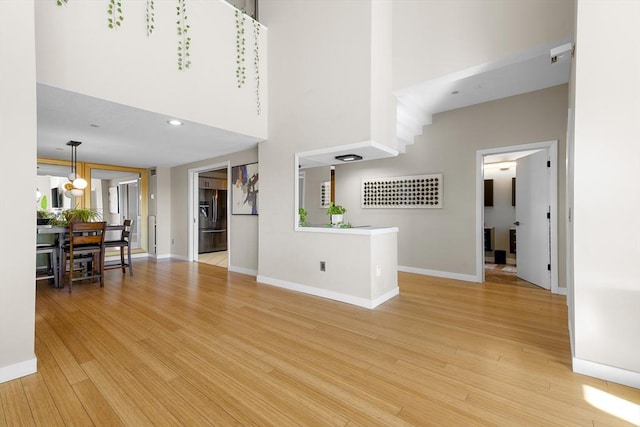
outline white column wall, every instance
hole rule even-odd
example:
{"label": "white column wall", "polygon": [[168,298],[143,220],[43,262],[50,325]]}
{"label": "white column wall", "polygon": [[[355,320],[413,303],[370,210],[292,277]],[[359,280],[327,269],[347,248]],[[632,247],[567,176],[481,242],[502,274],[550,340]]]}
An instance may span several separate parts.
{"label": "white column wall", "polygon": [[37,205],[35,200],[36,182],[36,68],[35,63],[34,4],[33,0],[2,0],[0,5],[0,142],[7,159],[0,170],[0,179],[6,183],[15,183],[8,190],[13,208],[0,210],[0,220],[6,226],[2,236],[2,241],[12,243],[0,245],[0,383],[35,372],[37,365],[34,349],[35,309],[35,243],[36,239],[35,222]]}
{"label": "white column wall", "polygon": [[396,124],[396,99],[393,93],[393,65],[392,42],[393,36],[392,19],[393,9],[391,1],[374,1],[371,6],[371,112],[371,124],[370,139],[393,149],[397,149]]}
{"label": "white column wall", "polygon": [[318,256],[327,252],[333,259],[326,259],[337,278],[343,262],[332,261],[343,247],[339,242],[343,240],[351,242],[355,236],[328,235],[311,237],[308,233],[294,232],[295,183],[298,174],[294,167],[294,154],[298,152],[371,140],[371,1],[348,2],[265,0],[260,3],[260,18],[269,28],[269,79],[270,89],[269,140],[259,145],[260,172],[259,259],[259,276],[300,284],[310,283],[310,277],[320,273]]}
{"label": "white column wall", "polygon": [[156,200],[156,230],[157,258],[169,257],[171,253],[171,209],[173,197],[171,190],[171,178],[172,176],[170,168],[157,168],[156,172],[157,194],[154,196]]}
{"label": "white column wall", "polygon": [[577,8],[574,196],[574,260],[575,348],[574,369],[580,372],[640,387],[640,238],[640,167],[640,81],[637,76],[640,66],[640,2],[601,2],[580,0]]}

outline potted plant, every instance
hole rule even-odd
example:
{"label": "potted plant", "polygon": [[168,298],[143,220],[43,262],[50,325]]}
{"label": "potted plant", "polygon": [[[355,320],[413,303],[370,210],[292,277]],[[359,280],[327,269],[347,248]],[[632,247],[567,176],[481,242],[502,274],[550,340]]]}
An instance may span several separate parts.
{"label": "potted plant", "polygon": [[68,209],[61,212],[56,218],[56,223],[60,225],[66,225],[72,222],[93,222],[101,219],[101,214],[94,210],[87,208],[83,208],[75,207],[77,208]]}
{"label": "potted plant", "polygon": [[298,211],[298,225],[302,227],[307,225],[306,220],[307,215],[307,211],[303,208],[299,208]]}
{"label": "potted plant", "polygon": [[331,225],[336,226],[343,222],[343,216],[347,209],[340,205],[335,205],[334,202],[331,202],[329,207],[326,212],[327,215],[330,216]]}
{"label": "potted plant", "polygon": [[49,224],[54,217],[54,214],[48,211],[44,210],[37,210],[37,225],[45,225]]}

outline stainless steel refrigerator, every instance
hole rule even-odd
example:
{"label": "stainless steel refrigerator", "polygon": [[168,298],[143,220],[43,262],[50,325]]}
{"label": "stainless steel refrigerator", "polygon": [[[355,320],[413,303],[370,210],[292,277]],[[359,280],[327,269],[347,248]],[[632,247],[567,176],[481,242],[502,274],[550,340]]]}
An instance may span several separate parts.
{"label": "stainless steel refrigerator", "polygon": [[198,225],[199,231],[199,253],[204,253],[222,251],[227,250],[227,190],[205,189],[199,189],[199,221]]}

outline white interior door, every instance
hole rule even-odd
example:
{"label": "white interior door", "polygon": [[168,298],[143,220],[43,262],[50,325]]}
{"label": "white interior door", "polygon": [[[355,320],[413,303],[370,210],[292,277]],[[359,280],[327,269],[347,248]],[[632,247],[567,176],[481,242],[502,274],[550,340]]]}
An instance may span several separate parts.
{"label": "white interior door", "polygon": [[546,289],[550,289],[551,285],[550,262],[550,224],[547,215],[549,211],[549,168],[547,167],[548,155],[545,149],[517,160],[516,175],[516,204],[517,276],[529,282]]}

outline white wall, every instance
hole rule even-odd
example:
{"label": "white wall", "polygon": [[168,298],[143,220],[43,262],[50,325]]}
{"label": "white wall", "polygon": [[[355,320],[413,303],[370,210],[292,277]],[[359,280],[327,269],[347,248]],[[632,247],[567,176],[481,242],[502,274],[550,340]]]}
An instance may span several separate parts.
{"label": "white wall", "polygon": [[393,40],[394,88],[399,89],[457,71],[493,61],[541,45],[566,38],[573,34],[574,0],[538,0],[534,1],[488,0],[475,1],[459,0],[406,0],[393,2],[394,35]]}
{"label": "white wall", "polygon": [[268,98],[267,83],[267,30],[262,26],[260,39],[261,115],[256,114],[256,90],[253,63],[253,21],[247,17],[245,24],[246,46],[246,84],[239,90],[236,81],[236,48],[235,9],[224,1],[194,0],[186,2],[191,41],[191,67],[183,72],[177,69],[176,1],[155,1],[156,29],[150,37],[145,34],[145,1],[123,1],[124,20],[121,28],[114,30],[107,28],[107,4],[99,1],[70,1],[64,6],[57,6],[55,1],[36,1],[36,21],[38,64],[38,82],[44,84],[130,106],[261,138],[267,137]]}
{"label": "white wall", "polygon": [[574,219],[574,260],[575,350],[574,369],[580,372],[640,387],[640,260],[640,176],[640,103],[640,81],[637,76],[640,65],[640,2],[606,2],[578,1],[577,13],[575,123]]}
{"label": "white wall", "polygon": [[3,242],[11,242],[0,247],[0,383],[35,372],[37,363],[34,351],[35,303],[35,256],[34,244],[36,240],[35,223],[37,205],[35,201],[36,177],[36,77],[34,24],[33,20],[34,2],[27,0],[2,0],[0,5],[0,139],[4,153],[10,153],[11,161],[5,161],[0,169],[0,181],[20,183],[20,189],[10,189],[13,209],[0,209],[0,221],[6,225],[2,238]]}
{"label": "white wall", "polygon": [[[395,158],[364,162],[336,167],[336,197],[348,210],[345,219],[355,225],[398,226],[400,230],[398,237],[399,247],[398,251],[399,265],[428,273],[443,273],[447,276],[473,280],[476,272],[476,248],[483,244],[476,240],[476,207],[475,190],[476,180],[475,157],[478,150],[558,139],[559,158],[564,158],[567,106],[567,84],[435,115],[432,125],[425,127],[423,135],[416,137],[416,143],[407,147],[407,152]],[[360,209],[360,187],[361,179],[426,174],[443,172],[443,209]],[[564,256],[566,244],[564,222],[559,222],[559,286],[564,287]],[[565,163],[558,162],[559,217],[565,217],[564,189]]]}
{"label": "white wall", "polygon": [[156,176],[151,178],[155,178],[155,193],[150,190],[149,195],[154,194],[154,200],[149,202],[151,207],[152,201],[155,205],[156,225],[156,256],[159,258],[168,257],[171,253],[171,210],[173,197],[171,191],[171,168],[156,168]]}
{"label": "white wall", "polygon": [[[569,82],[569,107],[567,124],[566,173],[566,236],[568,242],[566,256],[566,271],[567,293],[568,319],[568,324],[570,336],[570,345],[572,356],[575,356],[575,306],[574,283],[574,226],[573,222],[574,202],[574,164],[575,158],[574,154],[575,148],[575,96],[576,90],[575,85],[576,77],[575,54],[574,56],[574,63],[572,67]],[[574,40],[576,40],[577,6],[577,0],[574,6]]]}

